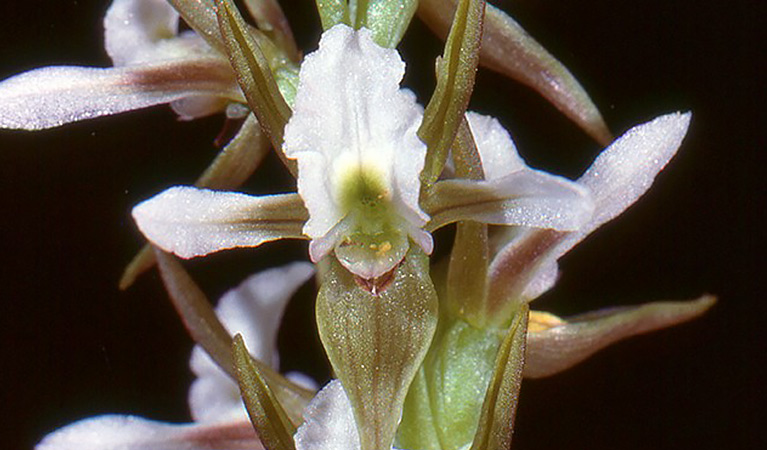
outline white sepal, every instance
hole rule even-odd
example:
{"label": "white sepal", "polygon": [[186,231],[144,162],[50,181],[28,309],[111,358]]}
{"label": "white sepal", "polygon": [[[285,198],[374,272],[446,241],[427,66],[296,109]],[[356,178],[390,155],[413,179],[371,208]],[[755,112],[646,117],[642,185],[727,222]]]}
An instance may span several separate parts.
{"label": "white sepal", "polygon": [[[221,73],[221,62],[209,60],[180,61],[122,68],[93,68],[66,66],[56,66],[41,68],[17,75],[0,83],[0,127],[13,129],[36,130],[55,127],[71,122],[129,111],[178,100],[187,96],[205,94],[223,94],[238,95],[231,90],[231,74]],[[207,73],[205,78],[188,78],[189,70]]]}
{"label": "white sepal", "polygon": [[294,207],[295,194],[289,194],[257,197],[238,193],[211,190],[182,186],[175,186],[137,205],[131,212],[142,234],[153,243],[164,250],[186,259],[236,247],[255,247],[265,242],[283,238],[299,238],[301,226],[304,220],[302,212]]}
{"label": "white sepal", "polygon": [[[632,128],[619,138],[599,155],[589,169],[577,180],[578,184],[588,189],[593,199],[595,208],[591,220],[576,231],[563,235],[559,242],[549,250],[545,261],[537,270],[525,291],[525,297],[529,300],[551,288],[556,279],[557,267],[557,260],[574,246],[603,224],[621,214],[633,204],[649,189],[657,175],[677,152],[687,131],[691,118],[691,113],[672,113],[657,118],[647,123]],[[506,263],[497,257],[491,266],[491,272]],[[521,241],[534,235],[529,231],[516,238]],[[513,242],[508,246],[517,244]]]}

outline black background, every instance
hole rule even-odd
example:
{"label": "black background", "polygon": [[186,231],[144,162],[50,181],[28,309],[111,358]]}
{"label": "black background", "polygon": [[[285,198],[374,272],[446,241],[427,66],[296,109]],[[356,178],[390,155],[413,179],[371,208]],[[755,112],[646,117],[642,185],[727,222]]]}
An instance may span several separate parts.
{"label": "black background", "polygon": [[[765,22],[754,1],[649,0],[644,2],[519,0],[502,5],[577,75],[616,132],[673,110],[693,110],[693,124],[682,149],[642,200],[563,259],[561,283],[533,306],[567,315],[607,306],[663,299],[692,298],[706,292],[717,294],[721,301],[708,315],[694,322],[618,344],[565,374],[523,384],[515,440],[518,449],[752,449],[764,447],[765,362],[764,233],[765,180],[764,39],[757,31]],[[223,125],[221,116],[180,124],[167,108],[160,107],[36,133],[0,131],[0,290],[0,394],[2,447],[26,450],[49,431],[80,418],[109,412],[134,414],[163,421],[188,422],[185,396],[191,377],[186,365],[191,343],[167,301],[157,276],[151,273],[125,293],[115,288],[120,272],[141,242],[129,216],[131,205],[171,185],[191,182],[216,153],[211,141]],[[32,2],[3,2],[0,8],[0,77],[51,64],[108,66],[101,42],[101,21],[107,1],[39,0]],[[601,149],[535,94],[488,71],[480,71],[472,108],[502,118],[529,164],[575,178]],[[188,265],[213,300],[255,270],[307,257],[305,244],[293,242],[218,254]],[[280,339],[284,368],[302,370],[324,381],[327,371],[312,323],[312,286],[306,286],[291,305]],[[400,48],[409,65],[406,81],[426,101],[432,89],[433,58],[440,52],[440,43],[416,20]],[[311,1],[305,0],[285,6],[302,49],[315,49],[320,27]],[[291,182],[273,157],[244,190],[256,194],[291,189]]]}

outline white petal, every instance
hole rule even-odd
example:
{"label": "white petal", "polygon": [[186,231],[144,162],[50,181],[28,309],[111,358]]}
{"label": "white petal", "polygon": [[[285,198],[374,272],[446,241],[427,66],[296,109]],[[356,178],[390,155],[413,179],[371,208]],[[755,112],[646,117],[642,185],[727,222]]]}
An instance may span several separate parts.
{"label": "white petal", "polygon": [[135,206],[132,214],[141,232],[151,241],[164,250],[185,258],[200,256],[220,250],[238,247],[255,247],[265,242],[288,237],[299,238],[304,215],[298,198],[293,194],[255,197],[243,194],[178,186],[169,189]]}
{"label": "white petal", "polygon": [[508,132],[496,118],[467,111],[466,116],[479,154],[486,180],[494,180],[518,171],[527,169],[525,162],[518,154],[515,145]]}
{"label": "white petal", "polygon": [[210,426],[190,425],[176,425],[157,422],[131,416],[107,415],[81,420],[47,435],[34,449],[39,450],[203,450],[235,448],[264,449],[253,430],[252,425],[247,421]]}
{"label": "white petal", "polygon": [[360,442],[351,404],[339,380],[333,380],[322,389],[309,404],[303,414],[305,421],[298,429],[294,437],[296,450],[360,450]]}
{"label": "white petal", "polygon": [[458,179],[442,181],[435,184],[427,209],[432,216],[433,221],[429,224],[429,229],[436,229],[448,223],[460,220],[470,220],[499,225],[511,225],[562,230],[576,230],[589,220],[593,210],[593,206],[588,191],[574,182],[543,172],[525,169],[491,181],[460,180]]}
{"label": "white petal", "polygon": [[342,218],[337,205],[341,184],[346,173],[362,166],[376,171],[387,184],[394,202],[401,203],[411,210],[423,226],[427,217],[418,207],[419,175],[423,167],[426,148],[416,135],[422,116],[422,109],[416,102],[413,94],[398,87],[404,73],[404,64],[395,50],[381,48],[372,41],[369,29],[355,31],[344,25],[337,25],[323,34],[318,50],[306,57],[302,65],[293,114],[286,128],[284,149],[288,157],[297,159],[299,164],[298,189],[310,213],[310,219],[303,232],[314,239],[323,236]]}
{"label": "white petal", "polygon": [[175,9],[165,0],[114,0],[107,12],[104,19],[105,39],[105,47],[115,66],[120,66],[145,61],[155,48],[159,41],[175,37],[177,33],[179,16]]}
{"label": "white petal", "polygon": [[632,128],[601,153],[592,165],[578,181],[591,190],[596,206],[596,212],[589,226],[582,229],[580,234],[584,236],[623,212],[648,190],[657,175],[676,153],[687,131],[691,118],[691,113],[674,113],[659,117],[648,123]]}
{"label": "white petal", "polygon": [[[557,271],[557,260],[574,246],[603,224],[619,215],[635,202],[648,190],[657,175],[676,153],[687,131],[692,114],[674,113],[659,117],[650,122],[632,128],[601,153],[577,183],[589,189],[595,204],[595,212],[591,220],[577,231],[563,235],[557,244],[549,250],[545,260],[525,290],[527,295],[539,295],[553,286]],[[534,237],[534,232],[529,230],[516,238],[520,241]],[[491,268],[491,272],[505,264],[499,257],[495,259]],[[510,243],[499,255],[505,251],[513,248],[516,243]]]}
{"label": "white petal", "polygon": [[66,123],[138,109],[171,102],[192,95],[208,94],[235,96],[231,71],[221,61],[201,59],[196,61],[179,61],[126,68],[94,68],[63,66],[46,67],[17,75],[0,83],[0,128],[35,130],[55,127]]}
{"label": "white petal", "polygon": [[[219,319],[230,334],[242,334],[247,348],[254,357],[269,364],[274,368],[278,368],[277,347],[277,335],[285,307],[297,289],[307,281],[314,273],[313,266],[307,263],[294,263],[283,267],[268,270],[252,275],[237,287],[227,292],[221,299],[216,309]],[[248,419],[241,402],[238,387],[210,358],[200,347],[196,346],[193,350],[190,365],[197,377],[190,390],[189,401],[193,419],[200,422],[206,422],[230,419]]]}

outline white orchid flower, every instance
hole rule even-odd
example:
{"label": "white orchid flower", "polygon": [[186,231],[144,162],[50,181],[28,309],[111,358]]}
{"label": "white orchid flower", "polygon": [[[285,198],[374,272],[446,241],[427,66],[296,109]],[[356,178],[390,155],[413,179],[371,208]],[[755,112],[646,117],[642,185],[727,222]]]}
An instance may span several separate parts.
{"label": "white orchid flower", "polygon": [[56,127],[67,123],[169,103],[182,119],[191,119],[222,111],[228,103],[245,101],[226,56],[213,49],[192,31],[179,32],[179,15],[166,0],[114,0],[104,18],[105,48],[115,67],[109,68],[55,66],[40,68],[14,76],[0,83],[0,128],[35,130]]}
{"label": "white orchid flower", "polygon": [[[240,397],[239,387],[198,346],[193,349],[190,365],[196,376],[189,393],[189,404],[194,424],[168,424],[133,416],[107,415],[84,419],[49,434],[36,446],[36,450],[139,450],[181,448],[191,450],[244,448],[256,450],[263,447],[252,427]],[[296,290],[314,274],[312,266],[306,263],[294,263],[289,265],[261,272],[250,277],[222,297],[216,309],[218,317],[230,333],[240,333],[254,357],[276,368],[278,364],[276,346],[277,333],[285,306]],[[314,382],[304,375],[288,374],[295,381],[315,390]]]}
{"label": "white orchid flower", "polygon": [[145,237],[165,250],[187,258],[233,247],[256,246],[268,241],[285,237],[311,239],[310,256],[315,262],[332,251],[349,271],[364,279],[377,279],[397,266],[413,242],[428,254],[433,247],[430,231],[455,221],[468,219],[495,224],[575,230],[590,218],[591,206],[586,189],[565,179],[526,169],[517,155],[507,156],[522,165],[489,180],[446,180],[435,183],[419,204],[420,179],[427,147],[415,135],[423,114],[412,93],[399,87],[405,67],[396,50],[383,48],[374,43],[367,29],[355,30],[339,24],[323,34],[318,50],[307,56],[301,68],[294,112],[286,128],[284,147],[286,155],[299,161],[298,193],[259,197],[176,186],[135,207],[132,214]]}
{"label": "white orchid flower", "polygon": [[[677,152],[689,127],[691,114],[671,113],[630,129],[604,150],[577,182],[589,191],[594,201],[594,214],[586,224],[574,231],[539,230],[526,227],[520,227],[501,234],[495,254],[488,269],[488,305],[493,305],[486,312],[486,317],[495,317],[502,323],[516,303],[532,301],[555,284],[558,273],[557,260],[602,225],[618,216],[638,200],[650,187],[656,177]],[[554,374],[576,365],[606,346],[628,337],[668,327],[697,317],[715,303],[714,296],[706,295],[692,302],[658,302],[623,308],[592,312],[565,320],[548,313],[531,311],[527,342],[524,376],[535,378]],[[505,130],[495,120],[470,114],[469,118],[486,175],[490,177],[504,176],[520,168],[520,161],[510,156],[515,152],[498,151],[513,145]]]}

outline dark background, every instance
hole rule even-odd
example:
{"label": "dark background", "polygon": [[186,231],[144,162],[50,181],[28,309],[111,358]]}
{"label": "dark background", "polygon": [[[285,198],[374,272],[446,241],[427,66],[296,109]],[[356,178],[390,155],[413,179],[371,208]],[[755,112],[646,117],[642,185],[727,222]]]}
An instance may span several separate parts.
{"label": "dark background", "polygon": [[[707,292],[719,295],[719,304],[701,320],[618,344],[568,372],[523,385],[515,441],[518,449],[752,449],[764,447],[765,359],[764,234],[760,226],[765,217],[765,128],[764,38],[757,33],[765,18],[752,1],[649,0],[644,2],[519,0],[502,5],[579,77],[616,134],[668,111],[693,110],[693,124],[681,151],[641,201],[562,260],[562,282],[533,306],[566,315],[603,307],[663,299],[687,299]],[[91,121],[37,133],[0,131],[0,288],[0,404],[4,413],[0,425],[3,449],[27,450],[46,433],[79,418],[106,413],[130,413],[162,421],[188,422],[185,396],[191,377],[186,365],[191,344],[153,272],[125,293],[115,287],[122,269],[142,242],[129,217],[130,206],[168,186],[193,181],[216,152],[211,142],[222,126],[221,116],[181,124],[165,106]],[[107,1],[41,0],[30,2],[3,2],[0,6],[0,79],[33,67],[56,64],[108,66],[101,42],[101,21]],[[601,149],[533,92],[481,70],[471,108],[501,117],[529,164],[575,178]],[[188,265],[212,300],[256,270],[306,257],[305,243],[280,243],[253,250],[230,251]],[[324,381],[327,371],[312,323],[312,286],[306,286],[291,305],[281,338],[283,368],[302,370]],[[431,92],[433,60],[441,44],[416,20],[401,46],[408,65],[407,82],[424,102]],[[312,1],[293,1],[287,10],[302,49],[314,49],[320,31]],[[290,189],[290,181],[273,157],[244,190],[256,194]]]}

